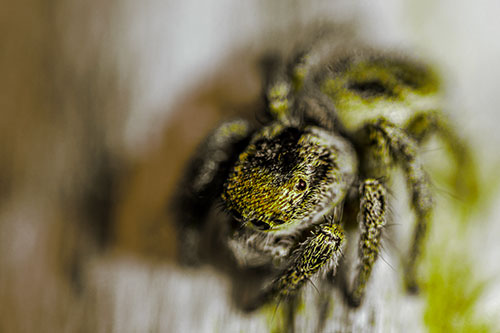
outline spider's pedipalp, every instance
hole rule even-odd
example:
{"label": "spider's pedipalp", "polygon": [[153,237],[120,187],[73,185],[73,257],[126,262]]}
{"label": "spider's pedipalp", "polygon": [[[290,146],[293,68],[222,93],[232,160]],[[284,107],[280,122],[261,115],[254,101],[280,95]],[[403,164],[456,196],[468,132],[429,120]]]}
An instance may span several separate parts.
{"label": "spider's pedipalp", "polygon": [[286,299],[290,297],[295,296],[302,286],[321,270],[328,272],[335,272],[341,254],[344,241],[344,233],[340,225],[334,224],[325,224],[319,226],[307,240],[299,246],[295,253],[295,258],[292,263],[278,278],[274,280],[270,286],[261,293],[251,307],[251,309],[256,308],[265,303],[273,299]]}

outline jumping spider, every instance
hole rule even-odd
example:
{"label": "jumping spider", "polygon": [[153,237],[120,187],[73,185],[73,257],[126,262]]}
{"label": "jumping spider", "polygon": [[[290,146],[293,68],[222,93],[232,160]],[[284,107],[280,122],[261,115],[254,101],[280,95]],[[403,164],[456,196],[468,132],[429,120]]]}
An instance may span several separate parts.
{"label": "jumping spider", "polygon": [[212,252],[233,266],[249,271],[253,269],[271,278],[257,287],[252,299],[243,306],[251,310],[273,299],[279,300],[295,295],[308,280],[316,276],[334,276],[345,244],[343,226],[357,218],[343,211],[343,207],[355,207],[359,227],[358,262],[354,279],[345,292],[349,305],[358,306],[362,300],[373,267],[379,255],[382,234],[387,223],[389,200],[387,193],[387,182],[395,166],[402,167],[410,194],[410,204],[416,216],[416,224],[405,267],[405,284],[410,291],[417,288],[416,267],[433,209],[433,198],[429,178],[421,164],[417,151],[421,142],[435,132],[449,148],[456,164],[456,187],[473,187],[468,150],[448,124],[441,112],[439,82],[434,72],[424,64],[396,54],[386,54],[360,47],[347,50],[339,47],[311,49],[301,53],[288,63],[276,62],[268,68],[265,89],[267,114],[270,119],[259,127],[246,120],[236,120],[223,123],[207,137],[190,164],[182,193],[177,200],[180,237],[180,253],[184,261],[193,263]]}

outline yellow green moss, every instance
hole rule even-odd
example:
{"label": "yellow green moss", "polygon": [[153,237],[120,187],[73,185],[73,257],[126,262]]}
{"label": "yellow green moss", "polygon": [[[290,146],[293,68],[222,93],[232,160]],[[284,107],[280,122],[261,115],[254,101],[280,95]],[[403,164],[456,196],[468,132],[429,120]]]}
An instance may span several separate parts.
{"label": "yellow green moss", "polygon": [[430,267],[427,278],[424,284],[426,301],[426,306],[424,314],[424,321],[430,333],[437,332],[493,332],[493,325],[477,311],[477,301],[482,296],[488,281],[478,279],[474,274],[474,266],[460,255],[454,254],[443,257],[443,251],[435,251],[430,260]]}

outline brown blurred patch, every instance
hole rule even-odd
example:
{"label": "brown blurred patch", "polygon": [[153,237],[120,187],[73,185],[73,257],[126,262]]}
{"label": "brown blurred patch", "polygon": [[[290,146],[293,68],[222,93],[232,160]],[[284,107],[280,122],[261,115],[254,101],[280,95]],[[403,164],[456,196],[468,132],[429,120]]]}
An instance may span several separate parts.
{"label": "brown blurred patch", "polygon": [[121,197],[115,211],[115,222],[116,244],[118,248],[137,254],[163,259],[167,258],[172,259],[175,254],[176,231],[173,226],[169,209],[170,201],[179,184],[185,164],[203,138],[221,121],[242,116],[252,120],[263,108],[261,97],[261,81],[258,75],[255,55],[248,52],[239,52],[224,62],[217,74],[204,80],[190,91],[174,106],[163,132],[161,142],[145,154],[136,162],[130,173],[126,175],[120,189]]}

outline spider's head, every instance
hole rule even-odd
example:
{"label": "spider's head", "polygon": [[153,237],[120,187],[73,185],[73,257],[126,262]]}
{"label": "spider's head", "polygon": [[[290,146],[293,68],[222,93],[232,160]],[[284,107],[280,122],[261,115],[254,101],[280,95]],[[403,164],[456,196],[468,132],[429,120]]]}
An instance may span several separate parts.
{"label": "spider's head", "polygon": [[310,126],[304,128],[294,127],[287,127],[279,123],[274,123],[264,128],[254,136],[247,148],[239,156],[224,186],[222,197],[225,206],[237,220],[264,231],[278,229],[297,222],[315,220],[342,201],[353,178],[356,167],[355,155],[350,145],[343,139],[316,127]]}

